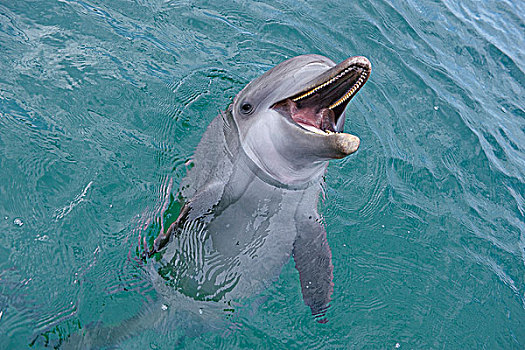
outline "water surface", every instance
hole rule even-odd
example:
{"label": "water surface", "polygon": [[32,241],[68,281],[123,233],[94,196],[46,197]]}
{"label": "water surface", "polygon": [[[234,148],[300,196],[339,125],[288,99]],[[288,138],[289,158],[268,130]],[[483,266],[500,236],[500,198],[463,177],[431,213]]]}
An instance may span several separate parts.
{"label": "water surface", "polygon": [[[52,345],[96,322],[118,323],[139,313],[143,304],[155,299],[156,294],[133,259],[141,239],[159,225],[165,194],[174,193],[205,127],[245,84],[286,58],[312,52],[340,61],[352,55],[366,55],[374,66],[371,78],[348,108],[346,130],[362,138],[359,152],[341,161],[331,162],[326,176],[325,197],[320,203],[333,255],[335,287],[327,324],[315,323],[301,297],[298,276],[292,262],[285,266],[278,281],[258,300],[256,311],[240,309],[235,317],[238,329],[224,334],[208,333],[179,345],[191,348],[307,348],[525,348],[525,4],[519,1],[323,1],[211,2],[148,0],[72,1],[0,1],[0,335],[3,348],[24,348],[40,333],[34,348]],[[122,348],[171,348],[181,334],[165,330],[146,330],[121,344]]]}

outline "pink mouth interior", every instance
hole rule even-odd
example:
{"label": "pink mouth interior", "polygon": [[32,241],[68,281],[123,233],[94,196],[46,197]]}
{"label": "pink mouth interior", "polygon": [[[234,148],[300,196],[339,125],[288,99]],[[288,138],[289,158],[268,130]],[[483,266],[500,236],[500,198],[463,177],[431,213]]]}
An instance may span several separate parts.
{"label": "pink mouth interior", "polygon": [[335,130],[336,117],[334,111],[328,108],[321,108],[317,106],[301,106],[300,102],[296,103],[290,99],[287,99],[275,105],[274,108],[285,114],[290,116],[296,123],[308,126],[311,126],[324,131],[328,130],[334,132]]}

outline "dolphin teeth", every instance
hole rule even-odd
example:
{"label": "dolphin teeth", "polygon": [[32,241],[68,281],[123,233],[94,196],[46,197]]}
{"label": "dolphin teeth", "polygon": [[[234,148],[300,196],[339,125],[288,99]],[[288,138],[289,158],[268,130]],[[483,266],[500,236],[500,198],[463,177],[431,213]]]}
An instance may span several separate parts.
{"label": "dolphin teeth", "polygon": [[[294,102],[296,102],[312,95],[318,91],[329,85],[333,83],[348,73],[354,67],[349,67],[337,75],[320,85],[302,94],[297,97],[290,99]],[[329,109],[333,109],[337,107],[343,103],[351,97],[362,85],[370,72],[364,69],[358,80],[346,94],[328,107]]]}
{"label": "dolphin teeth", "polygon": [[343,103],[355,93],[361,86],[365,80],[368,74],[368,73],[365,69],[361,74],[360,78],[358,80],[346,94],[337,101],[329,106],[328,108],[330,109],[334,109],[335,108]]}
{"label": "dolphin teeth", "polygon": [[304,93],[297,97],[292,99],[292,101],[296,102],[309,96],[310,96],[316,92],[327,86],[331,84],[345,75],[353,68],[349,67],[334,77],[330,79],[322,84]]}

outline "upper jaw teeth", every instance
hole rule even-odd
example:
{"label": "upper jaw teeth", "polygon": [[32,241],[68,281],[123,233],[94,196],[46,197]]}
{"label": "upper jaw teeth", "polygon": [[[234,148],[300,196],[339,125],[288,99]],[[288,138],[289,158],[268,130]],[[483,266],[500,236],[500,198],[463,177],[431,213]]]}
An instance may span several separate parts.
{"label": "upper jaw teeth", "polygon": [[295,103],[296,102],[313,94],[319,90],[331,84],[348,73],[352,68],[353,67],[351,67],[346,68],[346,69],[327,81],[302,94],[299,96],[292,99]]}
{"label": "upper jaw teeth", "polygon": [[[330,85],[337,81],[341,78],[345,76],[347,73],[356,68],[355,66],[350,66],[345,69],[341,72],[330,79],[319,85],[314,87],[303,93],[298,96],[293,97],[290,99],[294,102],[297,102],[311,96],[312,95],[325,87]],[[369,70],[363,67],[359,67],[363,69],[358,79],[352,86],[348,92],[344,96],[340,98],[335,102],[331,104],[328,108],[332,109],[338,106],[350,98],[362,85],[366,79],[369,74]]]}
{"label": "upper jaw teeth", "polygon": [[340,105],[350,98],[362,85],[366,79],[368,74],[369,73],[365,70],[364,69],[357,81],[346,94],[337,101],[329,106],[328,109],[333,109]]}

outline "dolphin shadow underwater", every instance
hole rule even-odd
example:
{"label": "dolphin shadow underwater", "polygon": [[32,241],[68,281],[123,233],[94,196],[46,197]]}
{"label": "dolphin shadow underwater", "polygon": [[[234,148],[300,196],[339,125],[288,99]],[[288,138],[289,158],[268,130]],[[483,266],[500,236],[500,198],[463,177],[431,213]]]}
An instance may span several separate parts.
{"label": "dolphin shadow underwater", "polygon": [[327,240],[327,234],[317,210],[323,177],[329,160],[343,158],[357,151],[360,143],[359,137],[343,132],[346,106],[367,81],[371,72],[371,63],[364,57],[351,57],[336,65],[331,59],[318,55],[302,55],[284,61],[250,83],[234,98],[233,103],[210,123],[194,153],[193,165],[180,185],[179,194],[181,208],[177,218],[165,232],[160,232],[150,247],[144,247],[143,259],[156,291],[161,297],[164,312],[149,313],[127,321],[118,329],[108,327],[90,331],[91,341],[84,337],[80,346],[117,342],[144,328],[164,327],[175,319],[196,334],[202,329],[219,328],[228,305],[261,292],[279,277],[282,267],[293,257],[299,275],[303,299],[317,321],[324,324],[334,287],[332,256]]}

